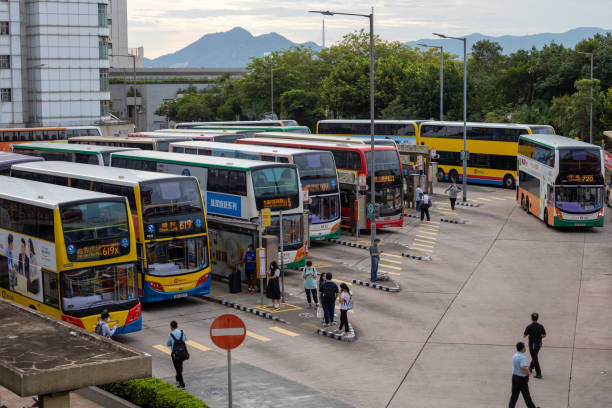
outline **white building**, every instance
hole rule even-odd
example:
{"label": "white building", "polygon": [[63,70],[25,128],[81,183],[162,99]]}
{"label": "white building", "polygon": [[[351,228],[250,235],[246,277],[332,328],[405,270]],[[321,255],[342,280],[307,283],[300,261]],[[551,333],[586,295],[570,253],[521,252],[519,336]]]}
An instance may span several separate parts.
{"label": "white building", "polygon": [[144,56],[143,47],[133,48],[128,48],[128,32],[127,9],[127,0],[109,0],[109,14],[108,25],[110,29],[109,48],[109,55],[111,62],[111,68],[122,69],[133,69],[134,63],[137,69],[144,67]]}
{"label": "white building", "polygon": [[108,54],[109,29],[107,25],[108,0],[72,0],[68,1],[0,0],[0,127],[19,126],[56,126],[89,125],[109,117],[109,107],[110,95],[108,81],[108,72],[110,65]]}

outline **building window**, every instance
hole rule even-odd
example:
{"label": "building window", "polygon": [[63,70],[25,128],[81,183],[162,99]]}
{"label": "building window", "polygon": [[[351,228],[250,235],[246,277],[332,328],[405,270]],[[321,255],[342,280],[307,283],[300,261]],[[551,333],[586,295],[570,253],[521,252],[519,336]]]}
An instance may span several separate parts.
{"label": "building window", "polygon": [[3,102],[11,102],[12,100],[12,92],[11,88],[4,88],[0,89],[0,101]]}
{"label": "building window", "polygon": [[109,89],[109,70],[107,69],[100,69],[100,91],[108,91]]}
{"label": "building window", "polygon": [[99,58],[102,59],[108,59],[108,38],[106,37],[99,37]]}
{"label": "building window", "polygon": [[9,35],[9,22],[7,21],[0,21],[0,35]]}
{"label": "building window", "polygon": [[106,27],[107,25],[107,8],[108,8],[106,4],[98,4],[98,23],[100,27]]}
{"label": "building window", "polygon": [[11,68],[11,62],[10,55],[0,55],[0,69],[6,69]]}
{"label": "building window", "polygon": [[101,100],[100,103],[100,116],[102,117],[106,117],[110,116],[110,101],[106,100]]}

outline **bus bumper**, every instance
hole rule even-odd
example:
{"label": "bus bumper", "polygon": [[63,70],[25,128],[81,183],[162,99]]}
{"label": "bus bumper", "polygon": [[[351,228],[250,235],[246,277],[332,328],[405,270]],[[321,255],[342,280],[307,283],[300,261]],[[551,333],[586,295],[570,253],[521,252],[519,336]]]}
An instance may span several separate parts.
{"label": "bus bumper", "polygon": [[153,289],[149,281],[145,281],[143,285],[143,289],[141,298],[141,302],[145,303],[168,300],[191,296],[205,295],[210,293],[211,280],[211,276],[209,273],[207,279],[200,285],[190,289],[182,291],[164,292]]}
{"label": "bus bumper", "polygon": [[126,325],[118,327],[117,328],[115,333],[118,334],[125,334],[140,331],[142,328],[142,315],[141,317],[134,321]]}
{"label": "bus bumper", "polygon": [[604,227],[604,216],[597,218],[599,219],[587,220],[565,220],[555,216],[554,221],[553,227],[580,227],[584,226],[589,227]]}

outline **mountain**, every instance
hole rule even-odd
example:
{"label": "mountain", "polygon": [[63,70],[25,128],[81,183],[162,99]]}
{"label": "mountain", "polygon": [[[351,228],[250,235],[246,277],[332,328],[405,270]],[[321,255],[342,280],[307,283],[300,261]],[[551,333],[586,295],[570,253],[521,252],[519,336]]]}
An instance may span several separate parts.
{"label": "mountain", "polygon": [[[513,36],[507,35],[496,37],[476,33],[466,36],[467,40],[467,52],[469,53],[473,44],[481,40],[487,40],[498,43],[503,49],[503,54],[510,54],[515,52],[520,49],[530,49],[534,46],[538,49],[553,42],[572,49],[578,42],[598,34],[612,33],[612,30],[592,27],[579,27],[563,33],[546,33],[522,36]],[[443,39],[436,37],[437,38],[422,39],[405,43],[412,47],[417,47],[419,43],[438,46],[443,45],[445,51],[462,58],[463,54],[463,46],[462,42],[451,39]]]}
{"label": "mountain", "polygon": [[316,51],[322,48],[313,42],[297,44],[274,32],[258,36],[254,36],[244,28],[236,27],[226,32],[207,34],[184,48],[174,53],[163,55],[154,59],[145,59],[145,67],[156,68],[181,68],[204,67],[245,67],[250,61],[250,57],[263,57],[266,52],[283,50],[298,45],[309,47]]}

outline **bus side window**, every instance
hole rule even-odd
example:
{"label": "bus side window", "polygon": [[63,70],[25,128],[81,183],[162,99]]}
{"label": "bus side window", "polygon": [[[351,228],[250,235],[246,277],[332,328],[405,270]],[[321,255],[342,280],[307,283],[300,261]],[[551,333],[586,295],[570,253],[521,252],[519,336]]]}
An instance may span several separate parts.
{"label": "bus side window", "polygon": [[547,196],[547,202],[552,205],[554,205],[554,188],[552,185],[548,185]]}
{"label": "bus side window", "polygon": [[43,297],[44,303],[50,306],[57,308],[59,307],[58,277],[56,273],[43,269]]}

